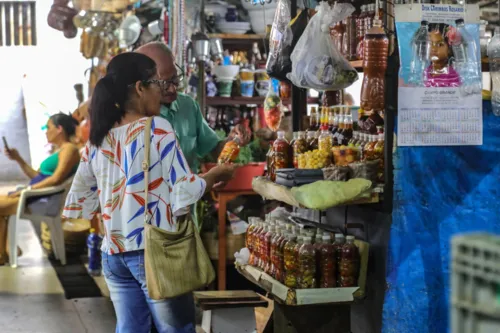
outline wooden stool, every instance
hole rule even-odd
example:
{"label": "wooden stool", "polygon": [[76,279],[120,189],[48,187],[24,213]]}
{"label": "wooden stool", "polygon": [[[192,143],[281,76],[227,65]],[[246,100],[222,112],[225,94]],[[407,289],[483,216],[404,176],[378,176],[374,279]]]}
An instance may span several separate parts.
{"label": "wooden stool", "polygon": [[207,333],[252,333],[257,332],[254,307],[267,307],[269,303],[258,294],[252,291],[204,291],[194,293],[195,300],[203,311],[202,326],[203,330]]}

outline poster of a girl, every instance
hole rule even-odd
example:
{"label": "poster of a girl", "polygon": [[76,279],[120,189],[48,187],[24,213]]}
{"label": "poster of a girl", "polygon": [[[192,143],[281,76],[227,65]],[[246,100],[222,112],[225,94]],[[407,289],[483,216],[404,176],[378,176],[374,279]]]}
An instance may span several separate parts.
{"label": "poster of a girl", "polygon": [[430,23],[429,28],[430,54],[429,54],[431,63],[424,73],[424,87],[458,87],[461,85],[462,81],[457,71],[454,69],[452,60],[453,58],[452,48],[450,43],[456,35],[456,29],[455,27],[440,23]]}

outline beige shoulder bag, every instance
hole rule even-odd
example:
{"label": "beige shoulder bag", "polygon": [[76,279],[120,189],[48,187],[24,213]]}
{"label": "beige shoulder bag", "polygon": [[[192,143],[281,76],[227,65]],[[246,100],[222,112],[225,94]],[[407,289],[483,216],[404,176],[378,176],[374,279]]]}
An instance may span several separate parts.
{"label": "beige shoulder bag", "polygon": [[189,215],[177,219],[177,232],[172,232],[164,230],[149,224],[148,201],[150,138],[152,118],[148,118],[144,131],[145,137],[143,169],[144,175],[145,223],[145,266],[147,286],[150,298],[157,300],[175,297],[203,287],[211,283],[215,278],[214,269],[196,228]]}

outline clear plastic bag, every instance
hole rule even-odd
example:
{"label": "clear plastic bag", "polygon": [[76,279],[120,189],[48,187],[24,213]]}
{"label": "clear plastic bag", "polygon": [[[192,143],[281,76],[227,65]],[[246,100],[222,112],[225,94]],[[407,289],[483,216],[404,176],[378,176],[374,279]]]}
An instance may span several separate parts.
{"label": "clear plastic bag", "polygon": [[358,75],[356,71],[335,47],[333,41],[330,36],[330,26],[345,19],[354,12],[354,8],[351,4],[343,3],[337,3],[332,7],[326,2],[322,2],[316,7],[317,13],[313,16],[299,40],[291,55],[292,67],[292,72],[287,74],[287,78],[295,85],[304,88],[310,88],[318,90],[340,90],[348,87],[358,79]]}
{"label": "clear plastic bag", "polygon": [[280,127],[281,121],[283,115],[282,110],[282,105],[281,100],[275,89],[270,89],[268,93],[264,102],[264,112],[266,125],[273,131],[277,131]]}
{"label": "clear plastic bag", "polygon": [[266,64],[266,70],[269,75],[282,81],[287,80],[287,74],[291,72],[292,68],[292,63],[290,57],[293,49],[307,25],[308,17],[307,10],[302,11],[292,22],[291,17],[291,4],[290,0],[278,0],[278,4],[275,15],[270,36],[270,50],[268,60]]}

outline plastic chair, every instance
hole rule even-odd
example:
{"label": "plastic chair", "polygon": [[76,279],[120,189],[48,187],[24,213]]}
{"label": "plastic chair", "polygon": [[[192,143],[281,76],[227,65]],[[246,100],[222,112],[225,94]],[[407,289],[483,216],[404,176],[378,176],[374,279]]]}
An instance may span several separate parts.
{"label": "plastic chair", "polygon": [[[63,227],[62,227],[61,214],[67,194],[73,181],[73,176],[60,185],[36,190],[24,190],[21,193],[16,215],[10,217],[8,235],[10,255],[9,256],[10,266],[14,268],[17,267],[17,222],[22,219],[30,220],[33,223],[39,223],[44,222],[48,225],[51,235],[55,258],[61,261],[62,266],[66,264],[66,256]],[[41,198],[41,199],[32,203],[27,202],[29,198]]]}

